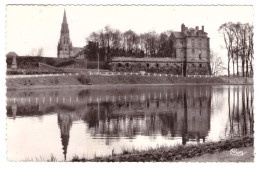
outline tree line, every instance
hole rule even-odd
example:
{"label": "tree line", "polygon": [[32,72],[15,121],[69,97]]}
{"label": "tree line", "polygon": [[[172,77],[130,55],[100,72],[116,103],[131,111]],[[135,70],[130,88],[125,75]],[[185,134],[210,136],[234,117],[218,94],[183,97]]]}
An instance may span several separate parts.
{"label": "tree line", "polygon": [[254,49],[253,47],[254,43],[253,38],[254,34],[253,29],[253,25],[248,24],[237,23],[228,22],[221,25],[218,30],[223,36],[225,44],[225,47],[227,51],[228,63],[228,76],[230,76],[230,68],[232,65],[233,75],[234,76],[252,77],[254,72],[253,66],[254,54]]}
{"label": "tree line", "polygon": [[166,31],[159,34],[154,31],[149,32],[141,34],[138,34],[131,29],[122,33],[119,29],[115,29],[107,25],[101,30],[93,32],[86,38],[87,43],[89,41],[98,42],[99,46],[99,51],[102,55],[106,55],[107,57],[116,56],[123,56],[146,57],[171,57],[171,46],[168,41],[172,31]]}

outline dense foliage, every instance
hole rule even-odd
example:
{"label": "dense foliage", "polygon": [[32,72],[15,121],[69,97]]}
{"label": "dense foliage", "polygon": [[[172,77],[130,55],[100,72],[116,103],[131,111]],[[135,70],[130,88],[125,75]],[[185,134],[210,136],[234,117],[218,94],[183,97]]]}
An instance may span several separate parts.
{"label": "dense foliage", "polygon": [[[105,26],[105,28],[99,31],[93,32],[86,38],[86,41],[98,42],[99,48],[98,52],[102,60],[105,56],[109,59],[114,56],[128,56],[143,57],[147,56],[154,57],[170,57],[170,45],[168,40],[171,34],[171,31],[166,31],[158,34],[154,31],[149,32],[141,34],[136,34],[133,30],[129,30],[124,32],[119,31],[118,29],[114,29],[109,26]],[[86,51],[89,55],[95,55],[96,49],[92,48],[94,50]]]}

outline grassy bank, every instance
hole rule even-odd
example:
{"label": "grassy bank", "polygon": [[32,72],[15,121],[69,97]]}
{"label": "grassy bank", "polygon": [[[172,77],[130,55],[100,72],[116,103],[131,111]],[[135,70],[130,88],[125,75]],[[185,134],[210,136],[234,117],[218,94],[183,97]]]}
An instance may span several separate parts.
{"label": "grassy bank", "polygon": [[230,150],[234,148],[249,147],[253,147],[254,143],[253,137],[242,137],[244,138],[239,138],[226,140],[222,141],[195,145],[181,145],[173,147],[163,147],[141,151],[137,150],[123,150],[123,154],[117,154],[104,157],[95,157],[92,159],[81,158],[77,156],[73,157],[72,162],[89,162],[87,161],[94,162],[172,162],[176,161],[176,162],[194,157],[198,157],[202,155],[218,153],[223,151]]}
{"label": "grassy bank", "polygon": [[253,78],[234,78],[212,77],[181,77],[151,76],[129,75],[128,76],[122,75],[105,76],[95,75],[79,75],[77,76],[64,76],[42,77],[19,78],[11,79],[11,78],[6,80],[6,84],[9,89],[31,88],[52,87],[59,87],[82,86],[86,85],[90,83],[94,85],[105,85],[112,84],[110,85],[129,84],[253,84]]}

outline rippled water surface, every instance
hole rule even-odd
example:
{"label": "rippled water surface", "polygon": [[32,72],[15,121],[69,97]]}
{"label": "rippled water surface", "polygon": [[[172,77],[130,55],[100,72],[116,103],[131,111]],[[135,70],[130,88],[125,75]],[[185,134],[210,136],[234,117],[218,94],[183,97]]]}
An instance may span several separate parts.
{"label": "rippled water surface", "polygon": [[92,87],[88,89],[23,90],[11,91],[7,91],[7,158],[11,161],[18,161],[38,158],[49,159],[51,155],[55,156],[58,160],[69,160],[75,155],[89,157],[104,155],[110,155],[113,149],[116,153],[121,152],[123,148],[130,148],[143,149],[165,145],[172,146],[178,144],[194,144],[224,139],[228,137],[240,136],[253,134],[253,103],[254,99],[253,94],[253,86],[238,85],[234,86],[217,85],[215,86],[200,85],[176,86],[145,86],[128,86]]}

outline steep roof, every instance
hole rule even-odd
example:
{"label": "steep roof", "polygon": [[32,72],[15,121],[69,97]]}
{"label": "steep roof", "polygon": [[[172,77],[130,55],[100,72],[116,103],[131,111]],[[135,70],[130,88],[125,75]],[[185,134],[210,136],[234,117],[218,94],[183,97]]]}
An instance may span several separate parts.
{"label": "steep roof", "polygon": [[182,32],[179,32],[175,31],[171,33],[176,37],[174,38],[183,38],[183,36]]}
{"label": "steep roof", "polygon": [[82,50],[84,49],[81,47],[73,47],[72,49],[74,57],[76,54],[77,54]]}

